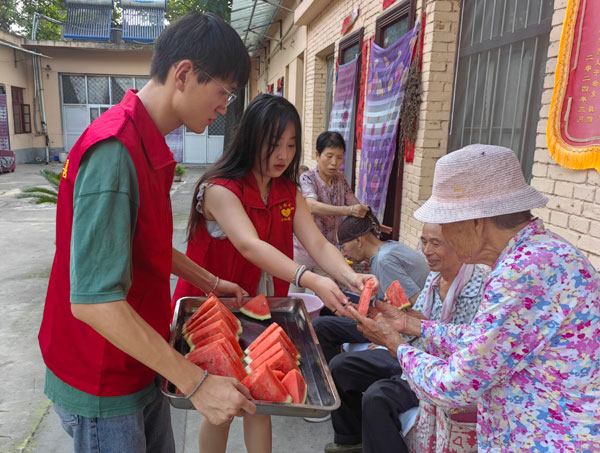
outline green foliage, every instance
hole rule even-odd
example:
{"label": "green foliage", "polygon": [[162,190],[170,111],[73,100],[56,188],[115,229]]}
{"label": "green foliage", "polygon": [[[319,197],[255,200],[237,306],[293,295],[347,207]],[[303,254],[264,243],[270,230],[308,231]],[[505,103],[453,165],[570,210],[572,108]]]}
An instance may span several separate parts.
{"label": "green foliage", "polygon": [[15,24],[18,18],[18,14],[15,0],[0,0],[0,29],[9,30],[12,25]]}
{"label": "green foliage", "polygon": [[39,204],[48,202],[53,203],[57,203],[58,190],[61,174],[47,170],[41,170],[40,174],[55,189],[49,189],[42,187],[26,187],[21,190],[22,193],[18,195],[18,198],[34,198],[35,203]]}
{"label": "green foliage", "polygon": [[177,176],[183,177],[186,173],[187,171],[182,165],[178,163],[175,168],[174,174]]}
{"label": "green foliage", "polygon": [[169,22],[171,22],[191,11],[206,12],[211,12],[220,17],[229,24],[232,5],[232,0],[168,0],[165,16]]}
{"label": "green foliage", "polygon": [[[31,37],[34,13],[36,12],[57,20],[66,21],[66,4],[64,0],[31,0],[29,1],[21,1],[17,2],[21,5],[21,12],[18,16],[16,23],[20,30],[19,34],[21,34],[29,38]],[[42,19],[39,23],[37,31],[37,39],[44,40],[60,40],[61,36],[60,25],[54,24]]]}

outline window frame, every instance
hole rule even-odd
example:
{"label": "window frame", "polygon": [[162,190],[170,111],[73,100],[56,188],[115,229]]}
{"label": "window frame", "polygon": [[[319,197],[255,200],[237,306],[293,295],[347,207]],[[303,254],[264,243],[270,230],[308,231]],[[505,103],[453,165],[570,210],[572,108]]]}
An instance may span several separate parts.
{"label": "window frame", "polygon": [[395,7],[381,14],[376,20],[375,25],[376,29],[375,34],[375,42],[378,46],[383,47],[384,29],[392,25],[408,15],[409,30],[415,24],[416,4],[416,0],[405,0]]}
{"label": "window frame", "polygon": [[13,86],[11,86],[12,109],[13,117],[13,132],[15,135],[20,134],[27,134],[31,133],[31,113],[30,104],[26,104],[24,101],[24,94],[25,88]]}

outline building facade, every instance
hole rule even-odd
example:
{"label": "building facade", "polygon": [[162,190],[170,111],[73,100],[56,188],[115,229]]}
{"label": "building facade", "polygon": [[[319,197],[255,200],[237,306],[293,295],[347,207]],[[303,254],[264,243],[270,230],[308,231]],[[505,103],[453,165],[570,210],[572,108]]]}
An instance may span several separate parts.
{"label": "building facade", "polygon": [[[555,163],[547,149],[546,128],[562,27],[567,0],[543,0],[486,2],[478,0],[397,0],[393,2],[378,0],[343,1],[303,0],[282,3],[294,13],[280,11],[278,17],[283,25],[273,25],[267,34],[271,38],[260,51],[254,52],[251,93],[277,91],[277,82],[283,78],[283,94],[293,102],[301,113],[303,124],[303,163],[314,166],[316,136],[327,128],[335,82],[335,67],[360,54],[364,42],[372,39],[379,46],[386,47],[416,22],[424,21],[422,40],[421,99],[414,159],[391,177],[388,201],[398,194],[401,198],[387,224],[396,223],[398,239],[416,248],[422,225],[413,218],[413,213],[430,195],[436,159],[469,143],[489,143],[510,147],[517,153],[528,181],[549,198],[549,205],[533,213],[545,221],[548,227],[564,237],[586,253],[596,268],[600,267],[600,176],[597,170],[569,170]],[[342,33],[343,20],[356,14],[356,8],[359,15],[346,33]],[[354,165],[358,164],[361,149],[349,150],[354,153]],[[303,80],[298,71],[304,64]]]}

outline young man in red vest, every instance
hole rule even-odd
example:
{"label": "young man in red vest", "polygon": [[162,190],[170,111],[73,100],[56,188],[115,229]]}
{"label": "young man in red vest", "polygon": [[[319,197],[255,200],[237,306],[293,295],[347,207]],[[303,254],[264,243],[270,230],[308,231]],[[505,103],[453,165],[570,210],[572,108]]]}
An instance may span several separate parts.
{"label": "young man in red vest", "polygon": [[256,412],[246,388],[234,379],[209,375],[168,346],[170,316],[170,273],[178,275],[204,290],[241,297],[242,291],[238,285],[218,279],[172,248],[172,214],[169,194],[176,162],[163,137],[182,124],[199,134],[221,114],[225,114],[235,88],[246,84],[250,67],[249,56],[237,33],[227,24],[211,14],[189,14],[165,29],[157,42],[151,66],[151,80],[139,93],[129,90],[121,103],[108,111],[88,127],[70,152],[62,174],[58,201],[56,250],[39,338],[42,354],[47,367],[45,392],[52,401],[65,429],[74,439],[75,451],[175,452],[168,401],[159,392],[157,375],[165,376],[187,395],[197,409],[213,423],[221,424],[244,412]]}

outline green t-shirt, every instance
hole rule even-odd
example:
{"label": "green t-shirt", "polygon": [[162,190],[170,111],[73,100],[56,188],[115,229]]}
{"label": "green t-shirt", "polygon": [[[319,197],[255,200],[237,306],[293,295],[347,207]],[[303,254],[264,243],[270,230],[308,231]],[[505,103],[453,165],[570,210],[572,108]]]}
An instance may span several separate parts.
{"label": "green t-shirt", "polygon": [[[116,138],[100,142],[85,153],[78,171],[73,194],[73,217],[70,262],[71,303],[108,303],[125,299],[131,285],[132,275],[131,253],[139,200],[137,177],[134,164],[126,148]],[[65,383],[47,369],[44,392],[51,400],[69,412],[88,417],[109,417],[131,414],[153,400],[155,383],[133,394],[116,397],[99,397],[79,390]]]}

